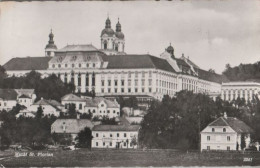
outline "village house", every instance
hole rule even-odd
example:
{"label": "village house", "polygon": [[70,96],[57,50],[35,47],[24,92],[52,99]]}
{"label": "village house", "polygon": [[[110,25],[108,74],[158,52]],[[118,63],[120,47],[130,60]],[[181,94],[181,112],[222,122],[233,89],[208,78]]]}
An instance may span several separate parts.
{"label": "village house", "polygon": [[26,107],[30,106],[34,101],[36,99],[36,95],[34,93],[34,89],[0,89],[0,110],[4,110],[8,111],[12,109],[18,103]]}
{"label": "village house", "polygon": [[71,104],[75,104],[76,110],[82,114],[85,113],[92,113],[93,117],[98,116],[96,117],[101,117],[106,116],[109,118],[114,118],[120,116],[120,105],[115,101],[117,100],[111,101],[101,97],[96,97],[94,98],[90,97],[86,97],[82,98],[77,96],[73,94],[69,94],[64,96],[63,96],[61,100],[62,104],[64,105],[67,110],[70,103]]}
{"label": "village house", "polygon": [[75,143],[75,139],[78,133],[83,130],[87,127],[91,129],[93,128],[95,124],[101,124],[98,122],[92,123],[90,120],[86,119],[58,119],[52,124],[51,129],[51,133],[64,134],[70,134],[72,137],[72,139]]}
{"label": "village house", "polygon": [[242,140],[244,139],[246,149],[249,145],[251,140],[250,138],[250,134],[254,131],[242,121],[238,119],[233,117],[229,117],[225,114],[224,113],[224,117],[221,117],[210,123],[205,129],[201,131],[201,151],[204,150],[244,150],[242,149],[241,148]]}
{"label": "village house", "polygon": [[93,127],[92,132],[93,139],[92,140],[92,148],[126,148],[124,149],[131,148],[137,148],[138,134],[138,133],[140,126],[138,125],[97,125]]}
{"label": "village house", "polygon": [[41,98],[42,99],[33,104],[29,107],[27,109],[28,112],[35,112],[35,113],[37,112],[39,107],[41,106],[43,111],[43,115],[45,116],[49,116],[53,115],[57,117],[59,117],[61,112],[62,114],[65,110],[64,111],[64,106],[62,104],[55,100],[48,100]]}

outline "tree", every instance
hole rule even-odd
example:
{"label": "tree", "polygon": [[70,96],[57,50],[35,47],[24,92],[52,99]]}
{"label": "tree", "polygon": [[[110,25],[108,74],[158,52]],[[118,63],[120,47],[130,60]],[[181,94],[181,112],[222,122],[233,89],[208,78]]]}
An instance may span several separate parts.
{"label": "tree", "polygon": [[138,145],[137,144],[137,140],[136,136],[133,136],[131,140],[131,142],[130,142],[134,149],[134,146]]}
{"label": "tree", "polygon": [[245,150],[244,149],[246,146],[245,138],[245,134],[242,133],[241,136],[241,150]]}
{"label": "tree", "polygon": [[68,112],[68,117],[71,118],[76,118],[77,117],[77,113],[75,104],[74,103],[70,103],[69,105]]}
{"label": "tree", "polygon": [[90,111],[89,113],[84,113],[80,115],[80,118],[83,119],[87,119],[91,120],[93,115]]}
{"label": "tree", "polygon": [[85,148],[91,148],[91,144],[92,138],[93,138],[92,133],[90,129],[91,128],[86,127],[85,129],[79,132],[75,140],[78,141],[79,146]]}
{"label": "tree", "polygon": [[43,110],[41,106],[39,106],[36,113],[36,118],[38,119],[42,118],[43,114]]}

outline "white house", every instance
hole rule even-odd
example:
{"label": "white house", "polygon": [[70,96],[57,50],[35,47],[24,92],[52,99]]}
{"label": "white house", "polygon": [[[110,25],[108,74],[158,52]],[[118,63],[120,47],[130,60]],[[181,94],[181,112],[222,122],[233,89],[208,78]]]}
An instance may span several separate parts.
{"label": "white house", "polygon": [[20,110],[18,114],[16,114],[16,118],[19,118],[20,116],[25,117],[29,117],[34,118],[36,114],[36,112],[34,111],[30,111],[27,109],[22,109],[24,110]]}
{"label": "white house", "polygon": [[91,129],[94,127],[94,124],[100,124],[98,123],[92,123],[90,120],[86,119],[58,119],[52,124],[51,129],[51,133],[66,134],[70,134],[72,137],[73,141],[75,141],[75,139],[78,133],[82,130],[87,127]]}
{"label": "white house", "polygon": [[247,148],[250,142],[250,134],[254,131],[242,121],[236,118],[232,117],[227,117],[225,114],[224,117],[221,117],[210,123],[205,129],[201,131],[201,150],[241,150],[241,136],[244,136],[246,146]]}
{"label": "white house", "polygon": [[53,115],[57,117],[60,116],[60,113],[65,111],[64,108],[64,106],[60,103],[55,100],[46,100],[42,98],[40,99],[42,100],[40,100],[29,107],[27,109],[28,111],[33,112],[37,112],[39,107],[41,106],[43,111],[43,115],[45,116],[49,116]]}
{"label": "white house", "polygon": [[93,139],[92,140],[92,148],[137,148],[138,134],[138,133],[140,126],[138,125],[98,125],[93,127],[92,132]]}
{"label": "white house", "polygon": [[76,108],[77,111],[83,114],[84,113],[92,113],[93,117],[97,116],[100,117],[107,116],[110,118],[112,118],[120,116],[120,105],[115,101],[111,101],[107,99],[100,97],[96,97],[94,98],[90,97],[86,97],[82,98],[77,96],[73,94],[70,94],[63,96],[61,100],[62,103],[65,107],[67,109],[69,104],[75,104]]}

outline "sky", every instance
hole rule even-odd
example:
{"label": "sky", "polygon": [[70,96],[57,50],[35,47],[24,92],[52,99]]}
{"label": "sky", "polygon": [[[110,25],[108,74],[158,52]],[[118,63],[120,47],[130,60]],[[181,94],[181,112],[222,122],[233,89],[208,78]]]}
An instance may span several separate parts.
{"label": "sky", "polygon": [[39,56],[44,56],[44,49],[48,41],[48,37],[51,28],[53,30],[55,43],[58,48],[62,48],[68,44],[92,44],[100,49],[100,35],[102,30],[105,26],[105,21],[108,15],[111,21],[111,25],[114,30],[119,16],[122,27],[122,31],[125,35],[125,52],[129,54],[150,54],[159,57],[162,52],[171,44],[174,48],[175,56],[179,57],[183,54],[204,70],[214,69],[218,73],[222,73],[228,62],[232,67],[244,63],[254,63],[260,60],[260,1],[233,0],[221,1],[210,1],[202,0],[196,1],[188,0],[186,1],[170,1],[165,2],[157,1],[113,1],[108,2],[96,1],[40,2],[0,2],[0,65],[2,65],[12,58],[16,57]]}

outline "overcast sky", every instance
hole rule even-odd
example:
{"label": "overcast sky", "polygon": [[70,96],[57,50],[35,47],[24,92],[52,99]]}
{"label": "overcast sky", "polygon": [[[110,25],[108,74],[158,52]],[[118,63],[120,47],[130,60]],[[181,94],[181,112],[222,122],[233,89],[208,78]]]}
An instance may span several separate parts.
{"label": "overcast sky", "polygon": [[182,53],[203,69],[208,70],[210,67],[220,73],[224,70],[226,64],[230,63],[232,67],[243,63],[253,63],[260,60],[260,1],[230,1],[197,1],[153,2],[138,2],[134,1],[122,2],[81,2],[25,2],[21,3],[17,2],[5,2],[0,3],[0,64],[3,64],[13,57],[40,56],[44,56],[44,49],[48,41],[48,37],[51,27],[53,30],[55,43],[59,49],[68,44],[92,44],[100,49],[100,34],[105,25],[105,21],[108,13],[111,20],[111,24],[114,29],[119,16],[126,42],[125,49],[128,54],[144,54],[148,53],[155,56],[159,56],[171,42],[175,50],[176,57],[180,57]]}

